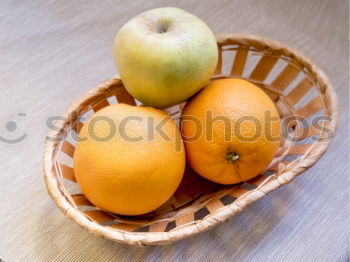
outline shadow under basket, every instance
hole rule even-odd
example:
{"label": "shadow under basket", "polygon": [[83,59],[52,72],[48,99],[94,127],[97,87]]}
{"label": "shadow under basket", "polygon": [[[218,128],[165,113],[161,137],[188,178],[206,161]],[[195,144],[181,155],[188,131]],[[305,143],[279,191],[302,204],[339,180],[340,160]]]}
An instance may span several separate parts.
{"label": "shadow under basket", "polygon": [[[279,42],[261,37],[246,35],[228,35],[217,35],[219,54],[218,65],[213,79],[232,77],[245,79],[259,86],[272,98],[278,109],[283,123],[288,123],[282,144],[272,164],[260,175],[244,183],[227,186],[215,184],[198,176],[194,171],[187,167],[182,183],[170,200],[152,213],[140,216],[129,217],[108,213],[98,209],[82,194],[75,180],[72,162],[77,134],[89,116],[104,107],[114,103],[140,104],[128,94],[119,78],[113,78],[93,89],[74,102],[63,116],[64,121],[55,124],[60,130],[51,130],[46,140],[44,159],[44,170],[47,189],[52,198],[65,215],[95,235],[116,241],[136,245],[157,245],[166,244],[189,237],[200,232],[207,230],[242,211],[246,206],[261,198],[266,194],[291,181],[317,161],[327,149],[335,133],[338,121],[337,96],[327,77],[315,64],[298,51]],[[184,103],[165,109],[172,117],[177,118],[181,113]]]}

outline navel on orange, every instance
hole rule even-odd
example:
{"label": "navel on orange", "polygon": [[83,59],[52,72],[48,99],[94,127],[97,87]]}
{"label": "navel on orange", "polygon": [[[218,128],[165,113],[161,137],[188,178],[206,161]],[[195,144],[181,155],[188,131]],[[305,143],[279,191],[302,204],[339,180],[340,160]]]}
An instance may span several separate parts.
{"label": "navel on orange", "polygon": [[264,170],[272,160],[280,144],[280,122],[277,109],[269,97],[259,88],[250,82],[239,79],[224,79],[213,81],[188,103],[184,109],[181,122],[187,158],[192,168],[200,175],[215,182],[223,184],[233,184],[248,180]]}
{"label": "navel on orange", "polygon": [[[80,132],[81,140],[77,144],[74,156],[74,170],[77,181],[86,197],[97,207],[114,213],[126,215],[138,215],[152,211],[168,200],[177,188],[183,176],[185,164],[185,153],[180,131],[174,122],[167,114],[160,110],[147,107],[140,107],[123,104],[107,106],[94,114],[83,127]],[[161,131],[154,130],[158,126]]]}

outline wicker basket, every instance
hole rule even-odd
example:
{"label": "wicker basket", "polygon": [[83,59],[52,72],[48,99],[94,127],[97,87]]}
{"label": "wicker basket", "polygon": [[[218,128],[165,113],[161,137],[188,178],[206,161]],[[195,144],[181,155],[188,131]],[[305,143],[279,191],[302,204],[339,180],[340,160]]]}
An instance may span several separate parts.
{"label": "wicker basket", "polygon": [[[47,138],[44,157],[44,172],[48,192],[65,215],[96,236],[134,245],[158,245],[171,243],[209,229],[240,212],[248,205],[261,198],[266,194],[289,182],[315,163],[327,149],[330,143],[329,133],[335,134],[338,118],[337,96],[328,79],[318,67],[298,51],[276,41],[261,37],[245,35],[219,35],[217,38],[219,50],[219,61],[214,78],[237,77],[246,79],[260,86],[275,102],[282,119],[298,115],[310,120],[316,116],[322,115],[330,117],[320,125],[314,123],[307,125],[296,120],[288,130],[290,138],[282,144],[276,157],[267,170],[255,178],[242,184],[227,186],[218,185],[200,177],[188,167],[181,185],[171,199],[160,208],[149,214],[135,217],[121,216],[105,212],[94,207],[80,192],[75,180],[72,165],[72,159],[74,151],[74,138],[88,116],[111,103],[125,103],[134,105],[138,103],[126,92],[120,79],[114,78],[91,90],[73,103],[64,115],[65,122],[59,122],[60,131],[51,130]],[[168,113],[176,118],[180,115],[183,104],[166,109]]]}

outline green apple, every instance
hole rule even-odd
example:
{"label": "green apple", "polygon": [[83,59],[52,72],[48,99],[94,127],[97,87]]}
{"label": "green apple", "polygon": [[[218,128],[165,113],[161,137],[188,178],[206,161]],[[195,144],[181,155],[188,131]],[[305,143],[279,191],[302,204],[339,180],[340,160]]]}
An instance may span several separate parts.
{"label": "green apple", "polygon": [[123,25],[116,35],[113,48],[116,64],[122,81],[129,93],[145,105],[162,108],[174,105],[184,101],[200,90],[210,79],[216,67],[218,58],[218,50],[216,40],[212,32],[204,22],[195,16],[180,9],[171,7],[165,7],[147,11],[138,15]]}

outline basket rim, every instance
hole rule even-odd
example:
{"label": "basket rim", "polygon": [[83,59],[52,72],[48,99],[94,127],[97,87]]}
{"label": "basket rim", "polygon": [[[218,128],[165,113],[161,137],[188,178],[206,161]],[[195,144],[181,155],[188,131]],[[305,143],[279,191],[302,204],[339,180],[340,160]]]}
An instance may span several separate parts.
{"label": "basket rim", "polygon": [[[149,245],[158,245],[171,243],[198,233],[205,231],[222,222],[243,210],[246,206],[262,197],[273,190],[285,184],[290,182],[297,176],[317,162],[317,161],[326,151],[333,139],[322,143],[318,141],[314,143],[310,150],[305,154],[305,158],[297,162],[292,163],[287,168],[281,163],[276,175],[255,189],[250,191],[232,203],[219,209],[203,218],[192,223],[179,226],[168,232],[132,232],[116,229],[111,229],[88,219],[81,211],[72,206],[60,190],[60,186],[55,175],[55,167],[54,154],[58,149],[60,142],[53,142],[46,139],[43,162],[45,183],[49,194],[56,204],[62,211],[64,215],[71,219],[94,235],[116,241],[138,246]],[[278,41],[264,37],[244,34],[222,34],[216,36],[218,45],[231,44],[239,44],[252,46],[269,49],[279,52],[284,55],[291,57],[303,65],[312,75],[320,85],[320,93],[325,103],[325,110],[332,119],[325,125],[335,134],[338,124],[338,99],[334,88],[325,73],[307,57],[299,51],[284,44]],[[63,128],[69,121],[69,116],[89,100],[104,92],[113,84],[122,82],[117,76],[108,80],[104,83],[92,89],[74,101],[69,107],[63,115],[66,121],[58,124],[59,130],[49,130],[48,137],[58,137],[62,136],[64,132]]]}

